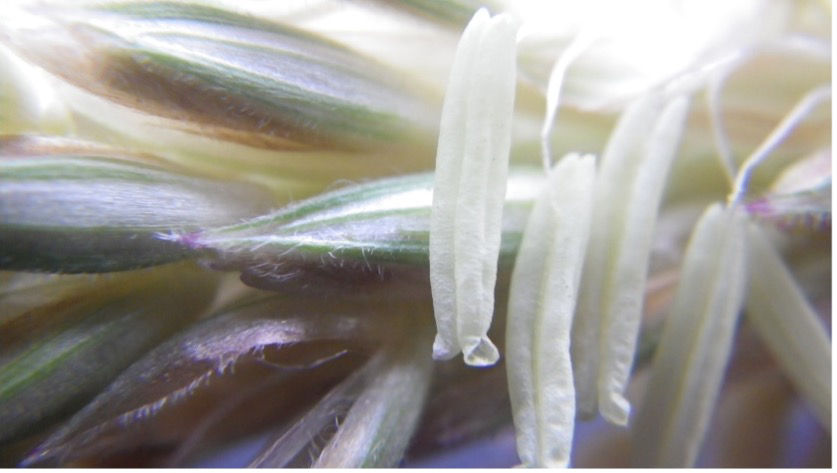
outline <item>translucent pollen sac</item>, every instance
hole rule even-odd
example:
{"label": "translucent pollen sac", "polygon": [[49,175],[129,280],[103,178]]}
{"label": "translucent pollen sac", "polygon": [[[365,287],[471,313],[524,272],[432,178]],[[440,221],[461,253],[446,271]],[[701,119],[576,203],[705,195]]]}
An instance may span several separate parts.
{"label": "translucent pollen sac", "polygon": [[587,417],[595,414],[597,408],[607,420],[620,425],[627,424],[630,406],[623,394],[630,374],[638,335],[653,233],[669,169],[676,155],[689,107],[689,99],[685,96],[667,97],[657,93],[650,93],[635,101],[623,114],[605,149],[597,178],[593,222],[576,317],[573,328],[573,364],[579,412]]}
{"label": "translucent pollen sac", "polygon": [[570,354],[571,329],[591,221],[595,164],[594,157],[570,154],[554,166],[535,204],[524,232],[511,280],[506,337],[506,366],[513,416],[516,429],[518,454],[524,465],[535,467],[564,467],[569,464],[576,413],[575,392]]}
{"label": "translucent pollen sac", "polygon": [[793,384],[812,407],[815,414],[822,426],[831,429],[831,343],[826,328],[796,282],[793,276],[759,225],[750,222],[747,229],[747,243],[749,251],[751,276],[747,304],[747,315],[748,319]]}
{"label": "translucent pollen sac", "polygon": [[747,286],[747,251],[745,246],[746,224],[744,213],[736,208],[725,208],[717,203],[707,209],[697,224],[686,252],[682,273],[671,314],[667,318],[655,357],[645,398],[632,426],[635,464],[647,467],[688,467],[694,464],[717,399],[730,354],[738,315],[743,305]]}
{"label": "translucent pollen sac", "polygon": [[508,168],[516,75],[516,25],[509,15],[502,14],[491,18],[485,9],[480,9],[466,28],[458,45],[444,101],[438,144],[429,240],[430,277],[437,329],[433,350],[434,359],[449,359],[463,351],[465,363],[476,366],[492,365],[500,357],[497,349],[486,335],[492,319],[503,206]]}

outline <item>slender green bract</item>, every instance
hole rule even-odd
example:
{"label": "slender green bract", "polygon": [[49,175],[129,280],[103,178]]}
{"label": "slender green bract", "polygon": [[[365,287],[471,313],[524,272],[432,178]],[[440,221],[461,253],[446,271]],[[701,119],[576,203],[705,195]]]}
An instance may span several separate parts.
{"label": "slender green bract", "polygon": [[341,425],[340,429],[324,448],[313,467],[349,468],[374,467],[396,468],[402,458],[418,422],[430,383],[433,370],[433,362],[428,351],[432,338],[432,329],[417,317],[411,317],[410,321],[400,335],[388,341],[377,355],[369,363],[370,374],[365,388],[358,396]]}
{"label": "slender green bract", "polygon": [[[310,278],[313,272],[327,273],[331,281],[340,274],[350,275],[353,282],[365,274],[377,280],[389,270],[405,269],[424,271],[427,267],[433,196],[433,174],[421,174],[380,180],[344,188],[290,205],[279,211],[237,224],[198,232],[178,235],[176,239],[183,244],[204,252],[205,257],[216,266],[243,271],[245,282],[260,287],[275,288],[292,286],[296,275],[304,269]],[[516,251],[522,230],[536,193],[544,179],[541,173],[531,168],[512,169],[508,180],[503,219],[501,223],[502,241],[500,248],[501,260],[508,264]],[[421,283],[426,284],[427,273],[423,273]]]}
{"label": "slender green bract", "polygon": [[[176,408],[196,391],[212,380],[234,370],[235,364],[242,358],[252,357],[269,345],[278,348],[326,340],[352,341],[355,348],[371,346],[385,338],[389,328],[385,321],[392,317],[379,306],[344,298],[338,302],[316,298],[287,298],[263,295],[251,297],[220,310],[148,352],[125,370],[111,384],[86,406],[30,453],[23,465],[46,465],[82,457],[93,452],[103,452],[132,440],[132,429],[126,427],[146,421],[163,409]],[[204,291],[196,291],[193,297],[203,297]],[[164,315],[154,311],[153,316]]]}
{"label": "slender green bract", "polygon": [[36,304],[20,315],[2,326],[5,333],[34,323],[31,319],[44,318],[42,311],[53,316],[54,325],[36,331],[32,339],[22,333],[17,340],[4,340],[0,355],[0,441],[12,440],[20,435],[34,431],[66,411],[79,408],[144,352],[196,319],[210,302],[218,280],[215,274],[181,264],[160,268],[154,272],[125,273],[110,280],[90,281],[84,291],[42,307]]}
{"label": "slender green bract", "polygon": [[220,225],[258,214],[271,207],[271,199],[258,188],[192,177],[160,167],[148,165],[107,154],[90,154],[59,151],[33,154],[20,152],[9,140],[0,143],[0,269],[73,273],[118,271],[156,265],[189,257],[193,252],[190,248],[160,237],[161,234]]}
{"label": "slender green bract", "polygon": [[366,149],[409,138],[436,128],[428,124],[433,113],[391,70],[336,43],[290,26],[194,3],[157,1],[149,2],[120,2],[79,9],[31,9],[40,19],[54,22],[48,35],[41,30],[10,29],[11,44],[28,59],[78,87],[134,110],[174,121],[173,126],[189,133],[269,149],[304,149],[313,147]]}

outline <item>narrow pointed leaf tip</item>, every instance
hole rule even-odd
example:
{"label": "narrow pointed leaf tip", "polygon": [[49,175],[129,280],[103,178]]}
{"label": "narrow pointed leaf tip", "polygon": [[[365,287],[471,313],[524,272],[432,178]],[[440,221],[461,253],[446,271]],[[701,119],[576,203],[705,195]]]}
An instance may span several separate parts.
{"label": "narrow pointed leaf tip", "polygon": [[516,25],[510,16],[503,14],[491,18],[484,8],[476,13],[464,32],[457,48],[444,103],[438,144],[429,247],[430,277],[437,329],[433,350],[434,359],[449,359],[463,351],[465,363],[475,366],[492,365],[499,359],[499,353],[487,336],[493,313],[497,265],[500,243],[502,208],[506,186],[516,79]]}
{"label": "narrow pointed leaf tip", "polygon": [[672,311],[666,322],[654,362],[647,392],[633,426],[635,465],[658,467],[689,467],[694,465],[719,393],[731,350],[738,315],[743,305],[747,283],[747,253],[745,245],[746,222],[742,212],[735,208],[724,208],[718,203],[706,210],[698,223],[688,247]]}
{"label": "narrow pointed leaf tip", "polygon": [[516,432],[518,454],[524,465],[535,467],[564,467],[569,465],[576,411],[575,393],[570,355],[571,328],[591,222],[595,165],[594,156],[568,155],[552,169],[530,216],[516,261],[511,282],[506,334],[508,383]]}

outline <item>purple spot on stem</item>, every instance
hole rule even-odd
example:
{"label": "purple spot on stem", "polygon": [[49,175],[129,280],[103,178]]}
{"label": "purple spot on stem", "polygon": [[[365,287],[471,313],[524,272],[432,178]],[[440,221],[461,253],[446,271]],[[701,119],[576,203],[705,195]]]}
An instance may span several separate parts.
{"label": "purple spot on stem", "polygon": [[756,215],[763,216],[771,215],[773,212],[773,207],[766,198],[761,198],[754,200],[750,201],[745,204],[745,208],[748,213]]}
{"label": "purple spot on stem", "polygon": [[203,248],[203,245],[199,242],[200,236],[200,232],[193,232],[185,234],[178,235],[175,240],[193,250]]}

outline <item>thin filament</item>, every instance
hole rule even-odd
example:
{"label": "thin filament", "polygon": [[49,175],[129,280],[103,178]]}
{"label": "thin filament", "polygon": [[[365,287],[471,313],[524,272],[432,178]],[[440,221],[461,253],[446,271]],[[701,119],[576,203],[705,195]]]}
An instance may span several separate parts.
{"label": "thin filament", "polygon": [[728,198],[728,203],[735,205],[741,202],[746,194],[750,179],[756,167],[760,164],[792,133],[794,129],[808,117],[816,107],[831,97],[831,85],[823,85],[809,92],[801,99],[764,141],[748,158],[741,167],[736,177],[733,191]]}
{"label": "thin filament", "polygon": [[560,95],[567,69],[579,57],[591,46],[595,39],[594,34],[582,33],[577,35],[555,63],[550,74],[547,90],[547,97],[546,114],[540,137],[541,139],[542,159],[545,172],[548,174],[552,168],[551,157],[551,148],[549,137],[554,126],[560,102]]}

